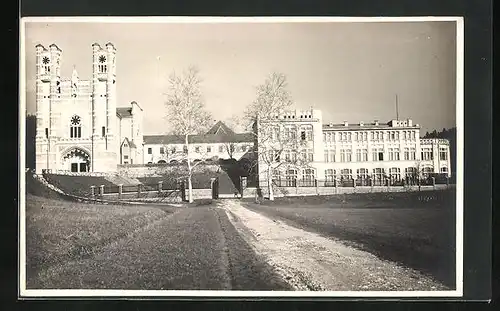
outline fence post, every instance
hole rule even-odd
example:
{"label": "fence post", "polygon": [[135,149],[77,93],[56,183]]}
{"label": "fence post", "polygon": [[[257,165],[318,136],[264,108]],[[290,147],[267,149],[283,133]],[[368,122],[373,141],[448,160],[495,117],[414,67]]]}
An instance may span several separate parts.
{"label": "fence post", "polygon": [[100,197],[103,198],[104,190],[104,185],[100,185]]}
{"label": "fence post", "polygon": [[159,181],[158,184],[158,193],[161,193],[162,191],[162,187],[163,181]]}
{"label": "fence post", "polygon": [[140,198],[142,185],[140,184],[138,184],[137,194],[138,198],[139,196]]}
{"label": "fence post", "polygon": [[449,176],[446,176],[446,185],[448,189],[449,186]]}
{"label": "fence post", "polygon": [[319,192],[318,181],[316,178],[315,180],[316,194],[319,195]]}
{"label": "fence post", "polygon": [[180,185],[181,189],[180,188],[181,192],[181,199],[183,202],[186,201],[185,186],[184,181],[181,181]]}
{"label": "fence post", "polygon": [[240,183],[241,192],[240,194],[242,199],[244,196],[244,190],[247,186],[247,177],[245,176],[241,176],[240,179]]}
{"label": "fence post", "polygon": [[357,185],[356,184],[356,179],[353,179],[353,187],[355,190]]}
{"label": "fence post", "polygon": [[435,177],[431,177],[433,189],[435,190],[436,188]]}
{"label": "fence post", "polygon": [[121,184],[119,184],[118,187],[118,197],[121,201],[122,197],[122,192],[123,188],[122,190],[123,185]]}
{"label": "fence post", "polygon": [[295,179],[295,182],[296,194],[298,194],[299,180],[297,179]]}
{"label": "fence post", "polygon": [[91,187],[90,185],[91,193],[91,197],[94,198],[95,196],[95,187],[93,184]]}
{"label": "fence post", "polygon": [[335,192],[337,195],[338,191],[338,179],[336,178],[334,178],[334,182]]}

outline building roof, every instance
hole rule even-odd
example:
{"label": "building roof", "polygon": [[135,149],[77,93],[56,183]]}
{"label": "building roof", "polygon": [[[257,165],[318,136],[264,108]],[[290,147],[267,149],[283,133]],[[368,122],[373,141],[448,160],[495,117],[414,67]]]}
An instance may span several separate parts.
{"label": "building roof", "polygon": [[132,105],[136,105],[142,112],[143,110],[140,106],[136,101],[132,101],[131,103],[131,107]]}
{"label": "building roof", "polygon": [[[254,142],[254,135],[251,133],[234,133],[230,135],[224,134],[206,134],[190,135],[188,139],[189,139],[189,143],[235,143]],[[144,144],[184,144],[184,137],[176,135],[143,135]]]}
{"label": "building roof", "polygon": [[136,148],[136,146],[134,142],[130,140],[126,137],[125,137],[122,143],[122,146],[126,141],[130,147],[131,148]]}
{"label": "building roof", "polygon": [[218,121],[217,123],[213,125],[211,129],[206,133],[209,134],[220,134],[233,135],[236,133],[231,129],[226,125],[226,124],[221,121]]}
{"label": "building roof", "polygon": [[130,107],[117,107],[116,110],[117,115],[121,117],[121,118],[126,117],[131,117],[132,115],[132,108]]}
{"label": "building roof", "polygon": [[63,52],[62,51],[56,44],[53,43],[49,45],[49,48],[53,48],[59,51],[59,52]]}

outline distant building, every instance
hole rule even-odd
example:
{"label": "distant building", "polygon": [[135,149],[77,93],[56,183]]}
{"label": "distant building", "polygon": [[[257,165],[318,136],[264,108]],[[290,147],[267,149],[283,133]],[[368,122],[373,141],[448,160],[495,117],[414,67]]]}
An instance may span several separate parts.
{"label": "distant building", "polygon": [[[194,161],[203,161],[207,160],[212,161],[219,159],[231,159],[239,160],[243,158],[251,158],[254,153],[254,133],[236,133],[219,120],[206,134],[192,135],[189,136],[190,158]],[[167,163],[173,163],[185,160],[185,138],[177,135],[144,135],[144,158],[143,162],[146,164]]]}
{"label": "distant building", "polygon": [[[276,160],[285,163],[272,171],[273,179],[289,180],[292,187],[296,180],[312,181],[317,180],[323,181],[368,179],[381,180],[387,177],[397,181],[420,173],[423,178],[431,173],[443,173],[450,176],[450,158],[449,141],[442,139],[420,139],[420,126],[410,119],[402,120],[393,120],[383,123],[376,121],[369,123],[361,122],[353,124],[346,121],[340,124],[323,124],[321,110],[310,109],[305,111],[298,110],[286,112],[266,122],[276,125],[277,135],[288,137],[293,137],[302,142],[299,150],[283,150]],[[266,181],[266,172],[261,170],[259,178],[262,183]],[[259,137],[259,152],[269,149],[260,145],[263,143]],[[293,157],[300,157],[303,161],[298,164]],[[262,157],[259,157],[259,167],[263,167]],[[270,140],[264,143],[273,145],[276,141]]]}

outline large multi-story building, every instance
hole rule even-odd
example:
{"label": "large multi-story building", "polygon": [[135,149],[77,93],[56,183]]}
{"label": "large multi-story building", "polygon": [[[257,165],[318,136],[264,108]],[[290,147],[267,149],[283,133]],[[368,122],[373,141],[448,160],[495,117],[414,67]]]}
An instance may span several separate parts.
{"label": "large multi-story building", "polygon": [[78,172],[99,171],[97,172],[116,171],[118,163],[123,162],[124,157],[131,157],[131,162],[135,158],[138,164],[142,162],[142,109],[134,102],[128,107],[116,108],[116,50],[113,44],[108,43],[103,47],[96,43],[92,45],[93,70],[91,80],[80,80],[75,68],[70,79],[61,78],[62,50],[53,43],[47,48],[40,44],[36,46],[36,170],[38,174],[44,169]]}
{"label": "large multi-story building", "polygon": [[[260,126],[270,128],[270,134],[259,138],[259,180],[265,183],[269,171],[275,180],[290,181],[290,186],[297,180],[310,181],[319,180],[327,182],[337,180],[383,180],[387,178],[394,180],[401,180],[409,176],[425,176],[431,173],[443,173],[450,176],[449,141],[442,139],[420,139],[420,124],[415,124],[411,119],[401,120],[392,120],[383,123],[378,121],[368,123],[362,122],[352,124],[346,121],[340,124],[327,123],[323,125],[321,111],[311,109],[306,111],[289,111],[260,122]],[[273,153],[271,162],[266,161],[264,153]]]}

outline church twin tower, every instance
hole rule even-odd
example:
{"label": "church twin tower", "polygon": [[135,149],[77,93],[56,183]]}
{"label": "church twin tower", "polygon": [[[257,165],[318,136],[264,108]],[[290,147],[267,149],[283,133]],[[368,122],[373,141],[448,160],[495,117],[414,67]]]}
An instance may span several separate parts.
{"label": "church twin tower", "polygon": [[120,130],[117,126],[116,93],[116,50],[113,44],[109,43],[102,47],[95,42],[92,46],[92,80],[80,80],[75,68],[70,79],[61,79],[61,72],[62,50],[53,43],[47,49],[40,44],[36,46],[36,116],[37,120],[36,133],[36,173],[41,173],[43,169],[58,170],[66,170],[74,172],[94,172],[115,171],[119,158]]}

